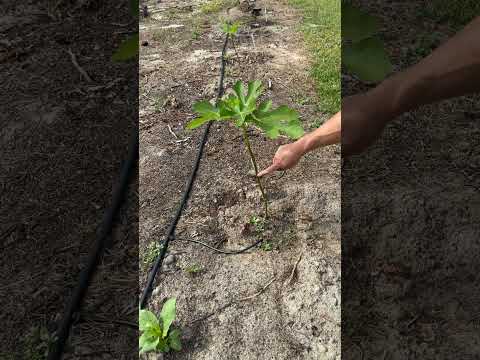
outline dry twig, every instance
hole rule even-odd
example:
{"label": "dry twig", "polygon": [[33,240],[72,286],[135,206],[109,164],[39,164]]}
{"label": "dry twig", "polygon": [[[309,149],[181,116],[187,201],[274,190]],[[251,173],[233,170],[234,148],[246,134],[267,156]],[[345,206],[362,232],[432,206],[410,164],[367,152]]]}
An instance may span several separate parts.
{"label": "dry twig", "polygon": [[300,255],[297,260],[294,266],[288,279],[284,284],[285,285],[289,285],[292,281],[298,266],[298,265],[302,258],[303,254],[300,254]]}
{"label": "dry twig", "polygon": [[89,82],[93,82],[93,81],[85,70],[79,65],[75,55],[69,48],[68,52],[71,58],[72,63],[74,66],[83,77]]}

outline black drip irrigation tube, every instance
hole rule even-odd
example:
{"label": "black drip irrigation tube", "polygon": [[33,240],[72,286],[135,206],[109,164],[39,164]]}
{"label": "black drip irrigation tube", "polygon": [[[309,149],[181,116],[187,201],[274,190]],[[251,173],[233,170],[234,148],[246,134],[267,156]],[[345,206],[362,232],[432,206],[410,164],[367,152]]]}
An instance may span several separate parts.
{"label": "black drip irrigation tube", "polygon": [[68,338],[74,315],[80,308],[92,277],[103,254],[105,248],[106,240],[111,233],[115,219],[125,198],[132,173],[136,165],[138,159],[139,143],[139,129],[136,127],[130,146],[129,152],[126,160],[121,170],[119,183],[114,192],[111,205],[106,211],[99,229],[97,233],[95,244],[89,256],[85,268],[81,271],[79,280],[74,290],[71,298],[66,308],[61,322],[58,329],[56,341],[52,345],[47,358],[49,360],[61,360],[66,342]]}
{"label": "black drip irrigation tube", "polygon": [[[196,159],[194,163],[192,171],[188,180],[186,188],[173,220],[168,229],[167,234],[162,246],[161,252],[149,273],[146,286],[143,291],[140,300],[139,305],[142,310],[145,307],[151,294],[154,280],[162,265],[169,246],[170,241],[175,238],[175,231],[182,214],[190,195],[198,170],[203,153],[204,147],[207,141],[212,122],[210,120],[207,124],[201,140]],[[227,33],[223,46],[221,57],[220,79],[219,80],[216,102],[218,102],[224,93],[224,82],[226,62],[225,56],[228,48],[228,42],[231,37]]]}
{"label": "black drip irrigation tube", "polygon": [[[171,224],[168,229],[166,237],[162,244],[161,252],[150,271],[148,276],[146,285],[140,298],[139,305],[140,309],[144,309],[153,290],[153,284],[156,276],[160,271],[170,243],[175,238],[175,231],[184,209],[188,201],[199,167],[205,145],[207,141],[212,121],[208,122],[201,140],[196,159],[181,201]],[[225,57],[231,35],[227,34],[223,46],[221,57],[221,61],[220,76],[216,100],[217,104],[224,94],[224,84],[225,70],[227,61]],[[259,245],[264,240],[261,239],[243,249],[230,251],[218,249],[200,241],[189,239],[179,239],[177,240],[196,243],[219,253],[230,255],[234,255],[243,253]]]}

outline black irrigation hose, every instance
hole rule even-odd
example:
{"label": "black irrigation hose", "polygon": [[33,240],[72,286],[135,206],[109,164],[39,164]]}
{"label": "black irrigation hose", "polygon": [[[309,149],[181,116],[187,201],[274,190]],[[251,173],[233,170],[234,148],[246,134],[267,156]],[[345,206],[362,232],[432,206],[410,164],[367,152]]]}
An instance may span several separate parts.
{"label": "black irrigation hose", "polygon": [[128,189],[129,181],[138,159],[139,141],[139,131],[136,127],[127,158],[121,170],[119,183],[114,192],[111,205],[104,214],[103,220],[97,233],[96,241],[92,250],[88,258],[87,264],[80,274],[79,280],[68,305],[65,311],[57,334],[57,338],[48,355],[48,360],[61,360],[65,344],[68,338],[74,314],[78,311],[80,307],[98,263],[103,254],[107,237],[110,235],[117,214],[122,204]]}
{"label": "black irrigation hose", "polygon": [[189,239],[181,239],[177,238],[178,240],[183,241],[195,243],[201,245],[214,251],[218,253],[229,255],[235,255],[243,253],[257,246],[263,242],[263,239],[259,239],[254,243],[242,249],[236,250],[224,250],[216,248],[205,243],[197,240]]}
{"label": "black irrigation hose", "polygon": [[[144,308],[152,291],[153,283],[158,272],[162,265],[170,242],[175,236],[175,232],[176,228],[189,197],[194,183],[201,159],[203,155],[203,150],[206,143],[212,122],[209,122],[207,125],[202,137],[195,162],[184,193],[173,220],[167,232],[167,235],[162,247],[161,253],[157,258],[149,274],[146,286],[141,296],[139,304],[140,308]],[[221,60],[220,78],[218,87],[217,102],[224,95],[224,81],[226,60],[225,57],[230,37],[227,33],[222,51]]]}

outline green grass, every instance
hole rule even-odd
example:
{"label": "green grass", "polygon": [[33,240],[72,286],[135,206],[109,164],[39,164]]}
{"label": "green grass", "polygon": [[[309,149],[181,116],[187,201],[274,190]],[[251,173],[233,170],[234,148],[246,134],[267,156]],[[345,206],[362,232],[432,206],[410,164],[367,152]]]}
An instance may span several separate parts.
{"label": "green grass", "polygon": [[219,12],[224,9],[230,7],[232,7],[238,4],[238,0],[209,0],[207,1],[201,5],[200,9],[202,13],[206,14],[210,14]]}
{"label": "green grass", "polygon": [[150,242],[146,247],[143,252],[143,261],[142,261],[144,269],[146,269],[152,265],[156,259],[160,254],[162,247],[158,242]]}
{"label": "green grass", "polygon": [[447,22],[456,28],[461,28],[480,14],[480,0],[434,0],[426,2],[426,5],[424,9],[425,15],[440,22]]}
{"label": "green grass", "polygon": [[305,35],[306,41],[313,54],[314,65],[311,71],[312,75],[316,82],[320,104],[320,110],[326,113],[333,114],[340,110],[341,104],[341,84],[340,80],[341,62],[341,0],[288,0],[290,4],[300,9],[303,13],[303,21],[302,30]]}
{"label": "green grass", "polygon": [[190,274],[195,274],[201,271],[202,271],[202,267],[200,265],[196,264],[191,264],[184,269],[185,271],[186,272]]}

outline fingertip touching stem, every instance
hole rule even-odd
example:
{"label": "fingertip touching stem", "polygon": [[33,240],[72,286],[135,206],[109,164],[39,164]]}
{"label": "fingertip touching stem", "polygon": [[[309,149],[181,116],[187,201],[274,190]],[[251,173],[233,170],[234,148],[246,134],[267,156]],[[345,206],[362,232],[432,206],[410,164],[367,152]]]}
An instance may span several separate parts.
{"label": "fingertip touching stem", "polygon": [[255,156],[252,150],[250,142],[248,135],[247,129],[244,125],[242,128],[243,138],[245,144],[251,159],[254,169],[255,173],[255,177],[258,188],[260,189],[264,205],[264,210],[265,214],[264,216],[264,220],[267,220],[268,216],[268,199],[264,190],[261,180],[258,176],[258,168]]}

